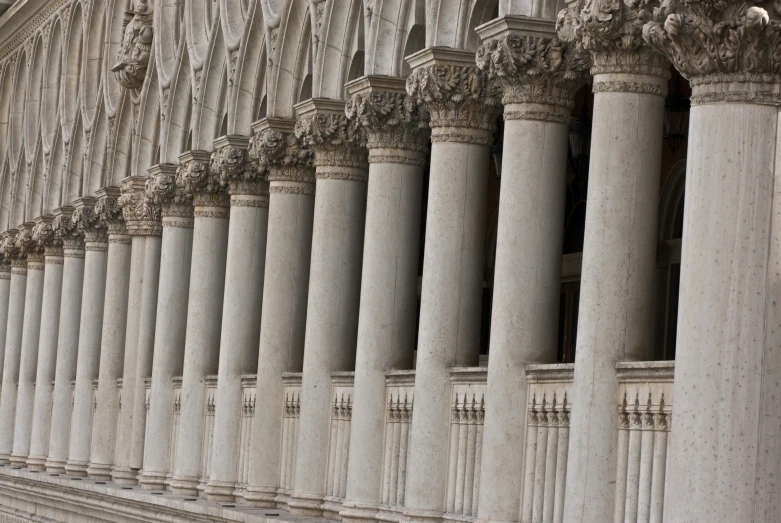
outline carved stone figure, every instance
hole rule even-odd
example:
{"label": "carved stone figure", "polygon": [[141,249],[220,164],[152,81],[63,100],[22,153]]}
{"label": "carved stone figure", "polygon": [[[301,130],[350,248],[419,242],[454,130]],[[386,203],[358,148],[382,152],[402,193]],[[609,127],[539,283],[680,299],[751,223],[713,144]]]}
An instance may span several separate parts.
{"label": "carved stone figure", "polygon": [[123,23],[123,37],[117,63],[111,69],[122,86],[129,89],[140,90],[143,85],[152,49],[153,33],[153,10],[150,0],[134,0],[132,10],[126,11]]}

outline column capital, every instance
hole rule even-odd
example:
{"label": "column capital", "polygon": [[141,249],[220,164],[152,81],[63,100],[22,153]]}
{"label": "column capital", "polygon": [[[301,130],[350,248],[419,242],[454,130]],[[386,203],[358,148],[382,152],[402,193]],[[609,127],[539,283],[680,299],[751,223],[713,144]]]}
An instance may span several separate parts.
{"label": "column capital", "polygon": [[385,76],[364,76],[347,84],[347,89],[351,97],[345,108],[345,115],[363,128],[366,135],[370,163],[377,162],[407,163],[421,166],[425,166],[429,140],[428,111],[417,100],[406,93],[406,84],[405,79]]}
{"label": "column capital", "polygon": [[[587,55],[557,38],[554,21],[514,15],[493,20],[476,29],[483,42],[476,55],[477,67],[487,74],[489,80],[496,83],[501,92],[505,120],[516,119],[544,120],[568,123],[575,93],[585,83],[589,62]],[[536,104],[534,108],[506,108],[514,104]]]}
{"label": "column capital", "polygon": [[33,232],[33,240],[43,249],[46,263],[62,263],[63,251],[63,245],[62,240],[55,232],[52,226],[54,219],[54,215],[43,215],[35,219],[35,226]]}
{"label": "column capital", "polygon": [[120,187],[108,186],[100,189],[96,192],[97,200],[94,205],[93,212],[106,226],[108,235],[112,241],[120,241],[124,243],[129,243],[129,240],[126,225],[119,202],[121,195]]}
{"label": "column capital", "polygon": [[130,176],[121,181],[121,195],[117,201],[125,221],[128,233],[132,236],[158,236],[162,234],[161,213],[160,205],[146,197],[145,189],[147,177],[143,176]]}
{"label": "column capital", "polygon": [[83,258],[84,245],[83,236],[81,232],[71,218],[75,208],[68,206],[63,206],[53,210],[54,216],[51,227],[54,233],[62,242],[63,246],[63,255],[66,257],[74,257]]}
{"label": "column capital", "polygon": [[[305,146],[313,150],[316,167],[329,167],[363,169],[368,168],[365,132],[353,121],[349,120],[345,114],[345,101],[317,98],[297,104],[295,108],[298,119],[295,126],[295,135]],[[349,174],[343,171],[321,170],[317,174],[318,178],[352,179],[365,181],[365,174]]]}
{"label": "column capital", "polygon": [[2,242],[0,246],[4,257],[12,267],[12,272],[26,274],[26,257],[22,255],[16,241],[19,231],[16,229],[10,229],[2,233]]}
{"label": "column capital", "polygon": [[261,164],[266,166],[270,186],[269,190],[273,193],[304,194],[314,194],[315,175],[314,170],[314,152],[306,147],[295,134],[295,121],[281,118],[267,117],[252,125],[254,134],[250,142],[250,155],[256,157]]}
{"label": "column capital", "polygon": [[653,81],[645,81],[642,77],[658,77],[667,79],[669,75],[669,61],[646,44],[642,36],[642,28],[645,22],[650,20],[653,12],[659,5],[659,0],[640,0],[629,2],[617,0],[570,0],[558,16],[557,31],[561,40],[572,44],[579,50],[590,55],[592,61],[591,74],[627,74],[638,75],[637,79],[609,79],[595,82],[594,92],[611,91],[636,92],[665,95],[667,86]]}
{"label": "column capital", "polygon": [[107,251],[107,224],[94,209],[98,200],[93,197],[81,197],[74,202],[75,208],[71,217],[72,221],[84,236],[85,250],[90,251]]}
{"label": "column capital", "polygon": [[38,242],[34,236],[35,222],[25,222],[18,227],[18,233],[15,239],[19,259],[23,257],[26,259],[26,265],[28,269],[33,269],[44,270],[44,258],[43,247]]}
{"label": "column capital", "polygon": [[409,56],[407,60],[413,71],[407,80],[406,89],[408,94],[429,111],[433,142],[462,142],[489,145],[493,143],[493,134],[495,130],[495,120],[501,108],[497,89],[476,66],[474,52],[442,47],[429,47]]}
{"label": "column capital", "polygon": [[219,173],[210,168],[211,158],[211,153],[203,150],[190,150],[179,156],[180,166],[177,172],[177,184],[181,184],[185,191],[193,195],[194,215],[204,217],[227,218],[229,214],[229,199],[225,186],[220,179]]}
{"label": "column capital", "polygon": [[243,198],[243,196],[255,197],[260,196],[268,196],[268,182],[265,175],[265,170],[255,155],[251,155],[249,150],[250,138],[245,136],[235,135],[227,135],[214,140],[215,150],[212,154],[210,168],[219,174],[222,185],[228,186],[231,197],[231,206],[244,206],[267,207],[269,201],[261,199],[253,198]]}
{"label": "column capital", "polygon": [[147,171],[149,176],[146,180],[144,189],[145,197],[155,205],[161,206],[162,227],[172,227],[193,228],[193,200],[192,193],[188,192],[183,180],[179,180],[177,176],[178,165],[169,163],[152,165]]}
{"label": "column capital", "polygon": [[779,105],[781,100],[781,13],[773,2],[762,0],[738,3],[728,2],[693,2],[689,0],[669,0],[654,12],[654,17],[643,26],[643,36],[646,42],[669,59],[690,82],[692,89],[691,103],[696,104],[723,102],[741,102]]}

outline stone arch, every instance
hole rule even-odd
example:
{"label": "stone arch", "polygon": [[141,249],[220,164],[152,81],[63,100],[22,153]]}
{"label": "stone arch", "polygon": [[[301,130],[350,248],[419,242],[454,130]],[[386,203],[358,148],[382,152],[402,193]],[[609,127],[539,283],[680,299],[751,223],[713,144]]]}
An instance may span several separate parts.
{"label": "stone arch", "polygon": [[15,227],[25,222],[25,210],[26,184],[29,168],[27,163],[22,159],[17,163],[18,167],[12,177],[11,208],[11,219],[10,226]]}
{"label": "stone arch", "polygon": [[[270,46],[267,75],[267,114],[271,116],[294,119],[295,115],[293,107],[297,101],[303,79],[301,73],[311,46],[311,35],[308,10],[305,2],[288,0],[284,9],[273,14],[269,13],[268,3],[264,3],[264,17],[271,30],[267,37],[270,42],[277,42]],[[279,26],[273,25],[278,20]]]}
{"label": "stone arch", "polygon": [[474,29],[481,24],[490,20],[497,7],[497,0],[427,0],[426,11],[426,47],[441,46],[476,51],[478,40]]}
{"label": "stone arch", "polygon": [[50,213],[63,204],[62,199],[63,178],[64,164],[64,147],[62,138],[60,133],[56,133],[54,137],[49,160],[47,168],[48,174],[45,187],[45,203],[44,207],[46,213]]}
{"label": "stone arch", "polygon": [[[405,49],[411,28],[419,27],[420,34],[425,41],[425,0],[365,0],[365,75],[376,75],[403,76]],[[423,41],[420,50],[426,45]]]}
{"label": "stone arch", "polygon": [[409,56],[425,48],[425,26],[415,24],[412,27],[408,33],[403,52],[400,57],[400,69],[403,77],[407,77],[411,72],[411,68],[405,59],[405,57]]}
{"label": "stone arch", "polygon": [[190,130],[190,117],[192,109],[192,89],[190,75],[190,66],[187,51],[183,46],[181,50],[180,66],[177,73],[169,87],[167,107],[160,109],[166,112],[161,114],[160,143],[160,162],[176,163],[185,141],[184,137]]}
{"label": "stone arch", "polygon": [[24,137],[23,129],[25,110],[25,105],[27,93],[28,68],[27,59],[28,54],[24,48],[19,51],[16,70],[14,76],[12,95],[12,99],[9,134],[8,139],[8,149],[10,154],[12,171],[18,168],[14,163],[23,160],[22,147]]}
{"label": "stone arch", "polygon": [[[148,74],[142,90],[133,140],[133,145],[130,162],[130,170],[129,175],[140,176],[146,176],[148,167],[154,164],[159,152],[160,110],[159,102],[160,92],[157,79],[157,74]],[[150,61],[150,70],[153,65]]]}
{"label": "stone arch", "polygon": [[42,92],[41,111],[41,133],[44,150],[48,153],[52,147],[54,139],[58,132],[60,84],[62,57],[62,23],[58,17],[50,25],[50,36],[45,64],[44,81]]}
{"label": "stone arch", "polygon": [[75,130],[77,116],[79,112],[80,70],[81,66],[82,38],[82,26],[81,22],[82,14],[80,2],[75,2],[71,7],[70,21],[65,30],[65,45],[63,63],[63,71],[61,79],[60,108],[60,114],[65,142],[70,142]]}
{"label": "stone arch", "polygon": [[681,211],[685,196],[686,164],[686,159],[682,159],[673,166],[668,177],[663,186],[660,197],[658,228],[658,240],[660,244],[667,240],[673,239],[677,221],[682,219]]}
{"label": "stone arch", "polygon": [[130,164],[133,134],[133,114],[134,106],[129,95],[122,97],[112,124],[113,125],[114,143],[107,143],[107,152],[110,153],[105,163],[105,186],[119,186],[120,181],[130,175]]}
{"label": "stone arch", "polygon": [[221,32],[217,31],[211,43],[211,50],[202,70],[195,70],[193,87],[195,94],[193,111],[193,146],[195,149],[212,150],[214,135],[219,129],[222,117],[225,113],[224,103],[226,98],[227,82],[226,54],[222,39]]}
{"label": "stone arch", "polygon": [[24,132],[25,150],[25,158],[27,162],[31,162],[38,146],[38,138],[40,130],[40,113],[43,75],[43,65],[45,61],[45,50],[42,36],[40,34],[36,36],[32,49],[31,64],[27,89],[28,91],[25,106]]}
{"label": "stone arch", "polygon": [[85,139],[80,113],[77,113],[73,131],[70,142],[66,142],[64,158],[63,173],[63,198],[65,202],[71,203],[82,195],[82,176],[84,167]]}
{"label": "stone arch", "polygon": [[189,0],[184,7],[185,11],[184,16],[186,39],[191,62],[193,69],[198,70],[205,69],[212,53],[212,43],[216,35],[222,33],[218,30],[219,18],[219,9],[215,10],[213,4],[213,0]]}
{"label": "stone arch", "polygon": [[102,66],[104,109],[109,118],[114,118],[121,109],[122,99],[125,89],[115,80],[111,69],[115,64],[120,51],[123,35],[123,22],[125,13],[130,5],[130,0],[107,0],[104,16],[105,20],[104,43],[103,42],[104,51]]}
{"label": "stone arch", "polygon": [[234,73],[230,95],[228,99],[228,133],[233,134],[240,134],[247,135],[251,134],[251,124],[260,100],[265,96],[265,75],[267,58],[266,54],[265,26],[262,12],[257,2],[253,2],[250,7],[249,18],[239,51],[238,61],[239,65]]}
{"label": "stone arch", "polygon": [[46,183],[46,157],[40,144],[40,140],[35,140],[38,144],[32,164],[31,175],[31,182],[29,185],[28,195],[26,199],[27,203],[25,216],[25,220],[29,221],[43,214],[44,204],[44,190]]}
{"label": "stone arch", "polygon": [[0,169],[0,182],[2,185],[0,188],[0,226],[3,231],[13,228],[10,224],[11,218],[11,196],[13,181],[10,171],[10,163],[7,156]]}
{"label": "stone arch", "polygon": [[158,79],[162,88],[167,89],[177,72],[179,61],[183,48],[186,47],[185,25],[184,21],[185,11],[184,3],[179,0],[157,0],[153,19],[155,58],[156,58]]}
{"label": "stone arch", "polygon": [[88,139],[86,144],[87,148],[82,176],[82,194],[93,194],[103,186],[105,174],[104,169],[104,165],[106,161],[106,153],[108,122],[103,107],[102,98],[94,112],[95,117],[87,134]]}
{"label": "stone arch", "polygon": [[[101,85],[103,65],[104,35],[105,25],[105,1],[94,1],[87,5],[92,8],[85,14],[84,23],[87,32],[84,36],[84,49],[82,54],[81,77],[80,75],[81,88],[80,99],[85,129],[90,130],[95,119],[95,115],[98,110],[101,96]],[[73,24],[79,21],[73,18]]]}
{"label": "stone arch", "polygon": [[221,26],[226,47],[229,52],[238,50],[244,41],[246,23],[253,17],[253,13],[256,9],[258,2],[257,0],[219,0]]}
{"label": "stone arch", "polygon": [[5,62],[2,68],[2,77],[0,85],[0,165],[4,165],[8,157],[8,150],[7,146],[8,140],[8,133],[10,122],[10,106],[13,95],[13,78],[15,69],[14,64],[15,57]]}
{"label": "stone arch", "polygon": [[362,6],[361,0],[332,0],[334,1],[316,3],[311,11],[313,42],[313,97],[340,99],[345,98],[345,85],[352,58],[356,52],[363,51],[364,45]]}
{"label": "stone arch", "polygon": [[507,15],[523,15],[533,17],[555,20],[558,12],[566,7],[566,0],[544,0],[540,1],[526,0],[499,0],[498,9],[498,16],[503,17]]}
{"label": "stone arch", "polygon": [[295,65],[295,78],[301,79],[296,86],[294,104],[308,99],[313,97],[313,50],[311,34],[311,27],[307,25],[300,41],[299,55],[299,59]]}

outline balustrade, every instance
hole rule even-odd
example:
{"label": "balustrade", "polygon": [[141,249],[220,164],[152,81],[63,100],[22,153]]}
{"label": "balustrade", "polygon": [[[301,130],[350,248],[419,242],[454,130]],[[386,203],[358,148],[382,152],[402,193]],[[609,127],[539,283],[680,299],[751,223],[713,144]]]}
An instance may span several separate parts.
{"label": "balustrade", "polygon": [[172,378],[173,384],[174,399],[173,404],[173,414],[171,422],[171,430],[169,443],[170,447],[169,460],[169,464],[167,477],[168,481],[172,478],[175,465],[176,451],[179,424],[181,408],[182,377],[180,376]]}
{"label": "balustrade", "polygon": [[203,493],[209,480],[211,469],[211,462],[214,427],[214,422],[216,409],[217,379],[217,375],[210,375],[205,377],[206,385],[206,390],[204,408],[204,421],[201,457],[201,479],[197,488],[200,496],[205,497]]}
{"label": "balustrade", "polygon": [[331,519],[339,519],[339,514],[346,492],[347,471],[352,413],[354,372],[332,372],[331,377],[332,400],[331,425],[329,440],[329,452],[326,487],[326,494],[323,505],[324,517]]}
{"label": "balustrade", "polygon": [[286,508],[294,487],[296,459],[301,401],[301,387],[302,373],[283,373],[283,379],[284,387],[282,439],[280,466],[280,487],[275,500],[281,508]]}
{"label": "balustrade", "polygon": [[386,372],[386,414],[382,501],[383,507],[377,519],[388,521],[398,521],[403,511],[410,429],[412,419],[414,398],[414,386],[415,372],[410,370]]}
{"label": "balustrade", "polygon": [[243,375],[241,378],[241,407],[240,430],[238,435],[239,441],[238,482],[233,495],[242,499],[246,490],[249,478],[251,449],[252,441],[252,419],[255,413],[256,375]]}

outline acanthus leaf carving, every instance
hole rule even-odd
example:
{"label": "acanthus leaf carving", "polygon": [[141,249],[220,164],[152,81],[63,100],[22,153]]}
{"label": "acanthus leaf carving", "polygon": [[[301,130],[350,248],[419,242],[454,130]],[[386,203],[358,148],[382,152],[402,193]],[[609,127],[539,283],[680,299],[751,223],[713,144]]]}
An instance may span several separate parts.
{"label": "acanthus leaf carving", "polygon": [[229,208],[229,201],[225,185],[220,178],[219,172],[214,171],[207,160],[191,159],[181,164],[177,171],[177,184],[181,186],[186,193],[192,194],[194,207],[206,207]]}
{"label": "acanthus leaf carving", "polygon": [[331,166],[364,169],[368,167],[365,134],[355,121],[349,120],[344,113],[315,112],[298,119],[295,125],[295,134],[302,144],[314,151],[315,155],[315,165],[319,167]]}
{"label": "acanthus leaf carving", "polygon": [[72,220],[70,213],[60,213],[55,215],[51,225],[53,233],[61,240],[64,249],[73,250],[83,250],[83,236],[80,230]]}
{"label": "acanthus leaf carving", "polygon": [[122,235],[126,234],[126,230],[121,207],[119,204],[119,199],[113,192],[102,195],[97,201],[93,209],[93,213],[99,217],[107,226],[107,230],[109,235]]}
{"label": "acanthus leaf carving", "polygon": [[269,171],[268,178],[270,182],[279,181],[286,181],[306,183],[314,183],[314,155],[313,151],[305,147],[299,138],[293,132],[283,132],[272,129],[265,129],[251,138],[249,150],[251,156]]}
{"label": "acanthus leaf carving", "polygon": [[265,178],[264,172],[257,158],[247,149],[228,144],[221,147],[212,154],[211,164],[210,168],[219,174],[221,183],[229,187],[230,195],[268,195],[268,183]]}
{"label": "acanthus leaf carving", "polygon": [[144,190],[146,199],[155,205],[160,206],[162,217],[175,217],[189,219],[193,217],[193,211],[192,194],[187,191],[186,185],[183,181],[178,179],[175,171],[160,171],[150,176],[146,181]]}
{"label": "acanthus leaf carving", "polygon": [[123,36],[117,63],[111,69],[120,84],[125,88],[139,91],[143,85],[147,70],[152,49],[153,34],[153,10],[150,0],[133,0],[133,9],[125,12],[122,32]]}
{"label": "acanthus leaf carving", "polygon": [[145,185],[146,181],[140,181],[130,178],[123,181],[121,189],[121,195],[117,200],[117,205],[121,210],[129,235],[162,235],[161,208],[155,202],[146,197]]}
{"label": "acanthus leaf carving", "polygon": [[62,256],[63,252],[62,246],[63,244],[62,240],[55,232],[53,228],[53,221],[50,216],[48,219],[41,219],[37,221],[33,230],[33,241],[37,243],[47,256]]}
{"label": "acanthus leaf carving", "polygon": [[[84,237],[85,244],[107,244],[107,224],[103,221],[98,213],[96,213],[92,207],[87,205],[77,205],[71,217],[73,223],[81,232]],[[91,245],[85,245],[87,250],[91,249]]]}

